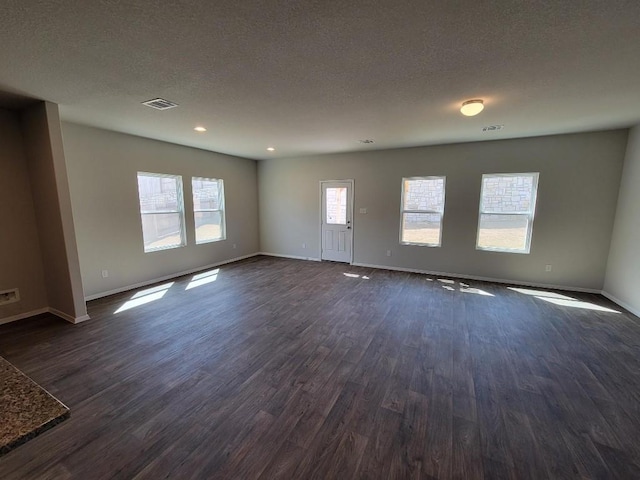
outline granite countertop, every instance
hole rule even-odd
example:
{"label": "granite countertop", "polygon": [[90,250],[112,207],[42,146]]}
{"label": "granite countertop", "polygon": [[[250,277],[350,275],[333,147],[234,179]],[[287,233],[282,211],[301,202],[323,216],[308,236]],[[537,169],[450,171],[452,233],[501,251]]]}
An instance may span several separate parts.
{"label": "granite countertop", "polygon": [[0,356],[0,456],[1,456],[64,420],[69,417],[70,412],[67,407],[8,362]]}

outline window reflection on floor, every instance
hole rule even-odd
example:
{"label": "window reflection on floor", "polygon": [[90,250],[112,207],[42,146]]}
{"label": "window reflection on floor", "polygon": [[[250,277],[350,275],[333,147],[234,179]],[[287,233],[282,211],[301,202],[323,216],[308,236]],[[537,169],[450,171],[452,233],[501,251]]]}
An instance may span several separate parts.
{"label": "window reflection on floor", "polygon": [[549,292],[540,290],[536,290],[524,288],[506,287],[510,290],[523,294],[529,295],[533,297],[556,305],[568,307],[577,308],[613,313],[621,313],[618,311],[589,302],[582,301],[566,295],[555,292]]}
{"label": "window reflection on floor", "polygon": [[121,305],[114,313],[115,314],[155,301],[161,299],[174,284],[174,282],[170,282],[165,284],[140,291],[133,295],[130,300]]}
{"label": "window reflection on floor", "polygon": [[194,275],[185,290],[189,290],[203,285],[211,283],[217,280],[218,275],[220,269],[215,269],[213,270]]}

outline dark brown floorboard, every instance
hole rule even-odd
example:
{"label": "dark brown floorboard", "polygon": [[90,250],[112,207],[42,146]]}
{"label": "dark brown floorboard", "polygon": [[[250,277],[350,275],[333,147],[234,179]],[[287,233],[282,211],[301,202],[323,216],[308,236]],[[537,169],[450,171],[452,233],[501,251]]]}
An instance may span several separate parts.
{"label": "dark brown floorboard", "polygon": [[259,257],[221,267],[215,281],[187,289],[192,277],[177,278],[160,298],[119,313],[113,313],[140,291],[123,293],[88,303],[91,320],[75,326],[48,315],[0,326],[0,353],[71,408],[71,419],[0,459],[0,479],[194,478],[241,479],[360,479],[640,478],[640,320],[598,295],[555,292],[590,304],[615,309],[620,314],[560,305],[497,284],[458,280],[326,263]]}

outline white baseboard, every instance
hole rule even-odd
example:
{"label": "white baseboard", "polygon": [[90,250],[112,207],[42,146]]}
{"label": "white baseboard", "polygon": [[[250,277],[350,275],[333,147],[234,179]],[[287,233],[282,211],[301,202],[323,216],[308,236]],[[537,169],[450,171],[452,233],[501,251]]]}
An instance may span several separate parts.
{"label": "white baseboard", "polygon": [[270,256],[275,257],[292,259],[301,260],[314,261],[318,262],[322,260],[321,259],[316,257],[307,257],[291,255],[280,254],[265,252],[259,252],[258,255]]}
{"label": "white baseboard", "polygon": [[3,318],[0,319],[0,325],[13,322],[45,313],[49,313],[49,307],[38,309],[31,311]]}
{"label": "white baseboard", "polygon": [[48,311],[54,315],[59,317],[73,324],[77,324],[90,319],[89,315],[86,314],[78,317],[74,317],[59,310],[49,307]]}
{"label": "white baseboard", "polygon": [[50,307],[43,308],[4,318],[0,319],[0,325],[28,318],[45,313],[50,313],[71,323],[75,324],[90,319],[89,315],[85,315],[78,317],[74,317],[58,310]]}
{"label": "white baseboard", "polygon": [[560,290],[600,294],[602,290],[585,288],[530,282],[496,278],[444,272],[439,272],[416,269],[388,266],[359,263],[354,263],[351,265],[361,267],[381,269],[414,273],[446,277],[483,281],[490,282],[513,285],[528,286],[551,289]]}
{"label": "white baseboard", "polygon": [[119,288],[90,295],[85,297],[85,301],[89,301],[127,291],[172,279],[198,272],[208,269],[242,260],[259,255],[261,253],[254,253],[226,260],[212,264],[206,265],[164,276],[125,286]]}
{"label": "white baseboard", "polygon": [[603,290],[602,290],[601,294],[613,302],[627,310],[640,319],[640,309],[634,307],[627,303],[620,300],[611,294]]}

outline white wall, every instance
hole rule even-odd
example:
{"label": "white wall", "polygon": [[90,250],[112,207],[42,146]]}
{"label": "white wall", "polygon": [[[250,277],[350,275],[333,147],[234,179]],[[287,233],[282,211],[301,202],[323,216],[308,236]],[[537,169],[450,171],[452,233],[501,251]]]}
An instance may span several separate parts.
{"label": "white wall", "polygon": [[640,124],[630,131],[618,201],[604,288],[605,294],[640,317]]}
{"label": "white wall", "polygon": [[37,225],[49,306],[53,312],[72,322],[82,321],[88,319],[81,279],[75,232],[70,200],[68,177],[57,105],[49,102],[41,102],[22,111],[22,122],[25,146],[33,197],[36,213]]}
{"label": "white wall", "polygon": [[0,322],[46,308],[48,304],[34,205],[32,195],[26,156],[23,147],[23,141],[18,114],[10,111],[0,109],[0,204],[6,206],[3,212],[0,230],[0,291],[18,288],[21,301],[0,306]]}
{"label": "white wall", "polygon": [[[257,190],[257,169],[255,161],[69,123],[63,123],[64,146],[68,164],[73,214],[75,222],[83,283],[87,297],[94,297],[103,293],[239,257],[256,253],[259,245]],[[136,175],[138,171],[183,175],[188,246],[149,253],[144,253],[139,208]],[[191,176],[223,178],[225,188],[227,240],[199,245],[195,245],[195,230],[192,212]],[[102,278],[101,270],[108,270],[109,278]]]}
{"label": "white wall", "polygon": [[[333,179],[355,179],[354,229],[354,263],[414,269],[566,287],[600,290],[603,285],[628,130],[613,131],[356,153],[328,155],[259,162],[261,252],[316,258],[320,256],[319,181]],[[475,247],[481,177],[483,173],[504,173],[509,172],[540,172],[537,210],[530,255],[477,251]],[[399,220],[402,176],[447,175],[447,186],[442,248],[399,245]],[[552,272],[545,272],[545,264],[552,264]],[[358,214],[360,208],[367,208],[368,214]],[[392,257],[385,256],[388,249],[392,251]]]}

